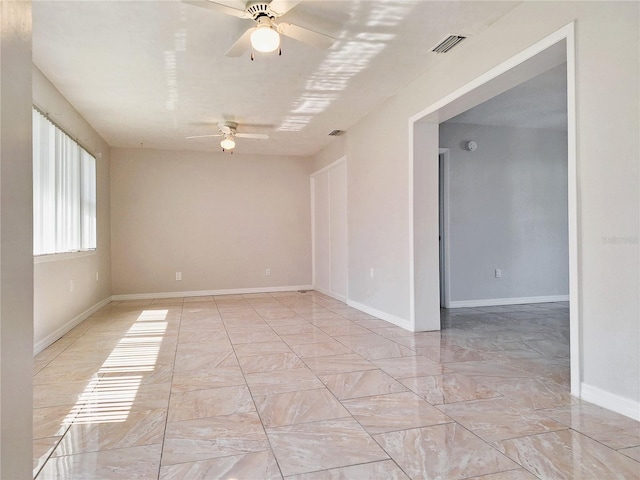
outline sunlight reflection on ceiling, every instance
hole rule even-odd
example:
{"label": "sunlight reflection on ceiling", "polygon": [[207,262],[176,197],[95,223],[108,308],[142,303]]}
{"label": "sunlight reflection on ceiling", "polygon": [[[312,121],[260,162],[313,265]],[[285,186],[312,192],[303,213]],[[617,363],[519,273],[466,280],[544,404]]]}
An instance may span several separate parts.
{"label": "sunlight reflection on ceiling", "polygon": [[[395,38],[394,34],[376,31],[363,32],[347,40],[345,27],[325,59],[316,70],[307,80],[304,93],[292,103],[290,113],[281,123],[278,130],[294,132],[303,130],[313,119],[313,115],[317,115],[328,109],[333,102],[339,98],[338,92],[345,90],[352,79],[361,72],[383,51],[387,44]],[[363,15],[367,16],[364,24],[370,29],[395,27],[410,13],[415,1],[400,1],[377,3],[363,1],[354,3],[349,19],[354,22]]]}

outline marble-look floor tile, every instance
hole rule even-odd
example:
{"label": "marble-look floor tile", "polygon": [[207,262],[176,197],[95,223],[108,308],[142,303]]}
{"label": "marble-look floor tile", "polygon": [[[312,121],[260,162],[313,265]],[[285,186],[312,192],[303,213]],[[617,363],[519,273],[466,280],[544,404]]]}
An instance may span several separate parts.
{"label": "marble-look floor tile", "polygon": [[349,413],[326,388],[312,390],[306,390],[254,397],[260,418],[265,427],[278,427],[288,425],[340,418],[349,416]]}
{"label": "marble-look floor tile", "polygon": [[264,342],[245,344],[238,344],[233,347],[238,358],[251,356],[281,353],[290,353],[291,350],[287,344],[280,340],[272,342]]}
{"label": "marble-look floor tile", "polygon": [[495,442],[498,448],[515,461],[540,478],[567,479],[575,479],[579,478],[590,479],[631,479],[640,477],[640,463],[633,460],[573,430],[564,430],[548,433],[528,436]]}
{"label": "marble-look floor tile", "polygon": [[408,390],[397,381],[385,373],[377,369],[375,370],[367,370],[352,372],[345,372],[329,375],[322,375],[319,377],[334,395],[341,400],[346,399],[401,392]]}
{"label": "marble-look floor tile", "polygon": [[228,336],[224,327],[220,326],[221,327],[207,328],[197,328],[191,329],[181,328],[178,337],[178,343],[193,343],[214,342],[222,340],[224,341],[228,341]]}
{"label": "marble-look floor tile", "polygon": [[352,353],[351,349],[336,341],[333,341],[329,343],[317,343],[298,345],[292,345],[291,348],[301,359],[319,357]]}
{"label": "marble-look floor tile", "polygon": [[76,480],[99,479],[103,480],[144,479],[154,480],[158,478],[160,460],[161,444],[155,444],[128,448],[108,450],[51,458],[45,465],[38,476],[38,480],[50,480],[55,479]]}
{"label": "marble-look floor tile", "polygon": [[340,336],[360,335],[365,334],[371,334],[371,331],[364,327],[356,324],[343,324],[341,325],[319,325],[321,329],[327,334],[333,337]]}
{"label": "marble-look floor tile", "polygon": [[247,384],[254,396],[266,395],[312,389],[324,388],[323,383],[307,368],[296,368],[296,369],[248,374],[245,376]]}
{"label": "marble-look floor tile", "polygon": [[321,331],[317,331],[319,332],[304,334],[296,334],[282,335],[281,338],[289,345],[297,345],[319,343],[326,343],[331,342],[334,338]]}
{"label": "marble-look floor tile", "polygon": [[66,366],[56,366],[55,360],[46,366],[35,375],[33,381],[33,385],[39,385],[70,382],[88,382],[92,379],[97,377],[98,371],[95,364],[78,364],[72,367]]}
{"label": "marble-look floor tile", "polygon": [[480,353],[451,345],[444,347],[419,347],[415,349],[419,354],[424,356],[435,362],[440,363],[462,362],[477,361],[481,361],[485,359]]}
{"label": "marble-look floor tile", "polygon": [[421,356],[410,356],[408,357],[381,359],[373,360],[372,363],[393,377],[397,379],[431,375],[438,375],[443,373],[443,366]]}
{"label": "marble-look floor tile", "polygon": [[277,480],[283,478],[273,455],[269,449],[265,451],[229,456],[207,460],[163,466],[160,471],[160,480],[194,480],[217,479],[244,479]]}
{"label": "marble-look floor tile", "polygon": [[174,373],[171,388],[172,392],[182,392],[206,389],[232,386],[245,384],[244,376],[239,366],[233,366],[231,367],[224,367],[201,370],[185,371],[182,372],[178,371]]}
{"label": "marble-look floor tile", "polygon": [[263,427],[256,412],[246,413],[167,423],[162,458],[162,465],[168,465],[224,457],[268,450],[269,446]]}
{"label": "marble-look floor tile", "polygon": [[79,415],[74,421],[52,455],[57,457],[104,450],[117,449],[162,443],[166,419],[166,410],[158,410],[130,412],[120,409],[98,411],[89,416]]}
{"label": "marble-look floor tile", "polygon": [[364,430],[352,419],[338,419],[267,429],[267,433],[276,457],[284,476],[292,475],[380,460],[385,460],[389,457]]}
{"label": "marble-look floor tile", "polygon": [[50,437],[44,438],[34,439],[32,444],[33,446],[32,454],[33,458],[33,470],[34,478],[48,459],[62,437]]}
{"label": "marble-look floor tile", "polygon": [[188,343],[186,344],[180,344],[176,353],[174,370],[177,372],[196,371],[211,369],[214,368],[239,366],[235,354],[231,348],[227,349],[222,347],[217,351],[198,349],[197,346],[206,344],[200,344]]}
{"label": "marble-look floor tile", "polygon": [[481,384],[466,376],[457,374],[445,374],[439,375],[418,377],[401,379],[401,383],[433,405],[445,404],[498,397],[502,395]]}
{"label": "marble-look floor tile", "polygon": [[440,425],[380,434],[375,436],[378,442],[411,478],[460,479],[518,468],[518,465],[462,427],[454,422]]}
{"label": "marble-look floor tile", "polygon": [[367,345],[351,346],[350,348],[355,352],[359,354],[364,358],[371,360],[392,358],[407,357],[417,355],[417,352],[392,341],[386,341],[388,342],[371,345]]}
{"label": "marble-look floor tile", "polygon": [[453,419],[483,439],[488,442],[564,429],[566,426],[546,416],[518,404],[509,399],[502,397],[442,405],[438,408]]}
{"label": "marble-look floor tile", "polygon": [[526,378],[531,376],[527,371],[517,367],[506,365],[493,361],[466,361],[457,363],[447,363],[444,368],[444,373],[460,373],[471,377],[476,376],[498,377],[511,378]]}
{"label": "marble-look floor tile", "polygon": [[621,453],[639,462],[640,462],[640,446],[636,447],[634,447],[617,450]]}
{"label": "marble-look floor tile", "polygon": [[60,436],[65,432],[75,416],[74,411],[74,406],[58,406],[39,408],[33,409],[33,438],[37,439],[49,437]]}
{"label": "marble-look floor tile", "polygon": [[539,411],[549,417],[614,449],[626,448],[640,445],[640,422],[631,419],[622,415],[585,402],[571,406]]}
{"label": "marble-look floor tile", "polygon": [[247,387],[243,385],[211,389],[190,391],[172,394],[169,406],[168,421],[172,422],[240,413],[250,412],[255,410],[254,403]]}
{"label": "marble-look floor tile", "polygon": [[305,362],[312,371],[318,375],[357,371],[376,369],[377,367],[359,355],[355,354],[332,355],[334,356],[306,358]]}
{"label": "marble-look floor tile", "polygon": [[287,353],[281,353],[255,356],[243,357],[239,358],[240,366],[245,374],[265,372],[270,372],[278,370],[286,370],[306,367],[301,359],[294,352],[289,352]]}
{"label": "marble-look floor tile", "polygon": [[232,344],[243,344],[263,342],[271,342],[279,340],[279,337],[269,326],[268,329],[255,328],[244,331],[234,330],[229,329],[228,334]]}
{"label": "marble-look floor tile", "polygon": [[453,422],[450,418],[412,392],[396,393],[345,400],[341,402],[360,424],[371,434],[383,433],[397,430],[410,429],[444,423]]}
{"label": "marble-look floor tile", "polygon": [[517,469],[515,470],[510,470],[502,472],[478,476],[469,478],[468,480],[537,480],[537,477],[523,469]]}
{"label": "marble-look floor tile", "polygon": [[274,325],[271,328],[279,335],[311,334],[321,333],[320,329],[313,325],[308,322],[304,324]]}
{"label": "marble-look floor tile", "polygon": [[402,470],[391,460],[386,460],[344,467],[303,474],[295,475],[287,477],[287,480],[354,480],[358,479],[365,480],[383,479],[388,480],[409,480]]}
{"label": "marble-look floor tile", "polygon": [[492,377],[489,381],[477,379],[475,380],[488,386],[493,390],[523,405],[533,409],[542,409],[558,407],[569,406],[579,401],[571,396],[569,389],[551,382],[544,381],[533,378],[516,378],[508,380],[502,380]]}
{"label": "marble-look floor tile", "polygon": [[52,384],[34,385],[33,390],[33,408],[40,408],[58,406],[71,406],[75,405],[83,394],[85,394],[85,390],[91,391],[94,387],[96,381],[89,382],[69,382]]}

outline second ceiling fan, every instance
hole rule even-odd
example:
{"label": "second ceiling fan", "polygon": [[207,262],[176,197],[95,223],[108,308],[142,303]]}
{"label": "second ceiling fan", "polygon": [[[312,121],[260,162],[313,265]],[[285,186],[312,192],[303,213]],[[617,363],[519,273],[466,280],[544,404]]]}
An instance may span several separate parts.
{"label": "second ceiling fan", "polygon": [[245,53],[250,47],[259,52],[272,52],[280,49],[280,34],[310,45],[321,48],[329,48],[335,40],[329,36],[295,24],[286,22],[275,22],[278,18],[284,15],[302,0],[248,1],[243,9],[232,7],[228,5],[207,0],[183,0],[184,3],[206,8],[239,18],[254,20],[255,25],[247,30],[229,49],[225,54],[230,57],[238,57]]}

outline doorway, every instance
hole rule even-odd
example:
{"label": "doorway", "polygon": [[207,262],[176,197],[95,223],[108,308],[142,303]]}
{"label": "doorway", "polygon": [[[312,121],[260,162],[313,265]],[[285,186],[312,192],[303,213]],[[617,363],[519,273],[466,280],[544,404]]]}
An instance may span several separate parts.
{"label": "doorway", "polygon": [[[432,266],[438,265],[440,252],[438,241],[439,221],[438,208],[430,205],[430,201],[437,202],[439,175],[438,170],[439,158],[438,125],[443,122],[563,62],[567,63],[568,212],[570,324],[571,392],[576,396],[580,396],[581,371],[580,342],[580,295],[578,279],[578,231],[575,84],[575,39],[574,24],[572,23],[557,31],[421,111],[409,119],[409,188],[411,228],[410,242],[410,319],[414,330],[437,330],[441,326],[433,321],[440,314],[439,269]],[[435,193],[429,197],[416,186]]]}

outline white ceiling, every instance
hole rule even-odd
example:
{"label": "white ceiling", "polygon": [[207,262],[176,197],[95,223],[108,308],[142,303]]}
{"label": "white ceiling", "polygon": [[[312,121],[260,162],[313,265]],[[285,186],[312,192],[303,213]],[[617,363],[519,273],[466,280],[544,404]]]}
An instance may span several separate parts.
{"label": "white ceiling", "polygon": [[567,92],[566,63],[563,63],[471,109],[447,121],[451,123],[459,123],[528,128],[544,128],[560,130],[567,130]]}
{"label": "white ceiling", "polygon": [[[239,131],[256,131],[270,134],[270,140],[239,140],[236,152],[285,155],[312,155],[334,140],[327,134],[334,129],[346,130],[439,61],[438,56],[429,50],[449,33],[471,35],[456,48],[464,48],[476,35],[516,6],[520,2],[386,0],[382,1],[303,1],[282,19],[321,31],[337,39],[329,50],[320,50],[284,37],[281,56],[261,53],[252,63],[248,54],[234,59],[223,54],[252,23],[174,0],[156,1],[68,1],[35,0],[33,4],[33,61],[111,146],[219,151],[219,138],[185,140],[184,136],[216,133],[218,121],[231,120],[240,123]],[[219,0],[223,3],[242,7],[243,2]]]}

